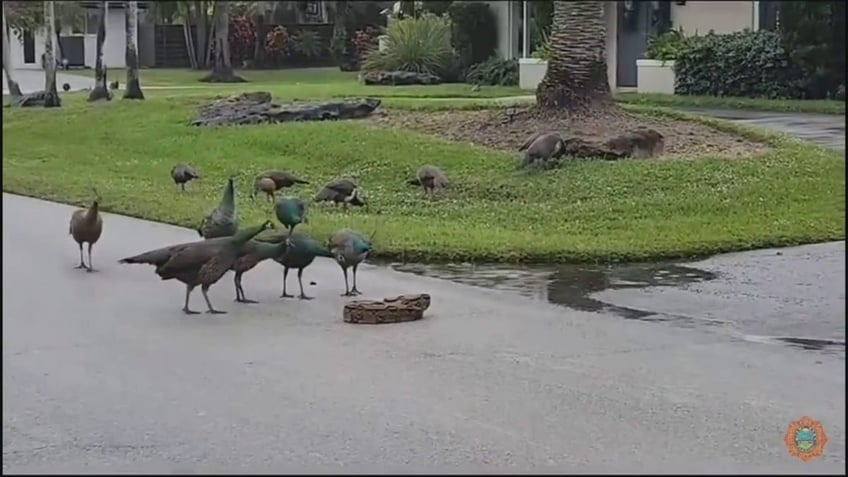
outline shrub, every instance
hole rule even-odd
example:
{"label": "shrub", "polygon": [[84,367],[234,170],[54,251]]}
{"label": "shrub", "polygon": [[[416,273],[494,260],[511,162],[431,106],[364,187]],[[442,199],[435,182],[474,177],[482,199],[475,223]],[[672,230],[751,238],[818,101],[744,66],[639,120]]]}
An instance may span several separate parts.
{"label": "shrub", "polygon": [[543,31],[540,35],[540,39],[535,48],[531,56],[534,58],[545,60],[549,60],[550,56],[550,35]]}
{"label": "shrub", "polygon": [[652,37],[649,41],[645,57],[648,59],[666,61],[674,61],[686,42],[686,38],[681,26],[678,30],[670,30],[660,35]]}
{"label": "shrub", "polygon": [[495,52],[498,39],[498,33],[496,19],[488,4],[480,2],[459,2],[451,5],[448,9],[451,21],[452,31],[452,44],[459,56],[459,67],[464,68],[484,61],[492,56]]}
{"label": "shrub", "polygon": [[678,52],[674,67],[676,78],[676,94],[770,98],[774,99],[802,97],[800,72],[791,62],[788,54],[782,45],[780,35],[770,31],[761,30],[756,32],[746,31],[720,35],[712,34],[688,38]]}
{"label": "shrub", "polygon": [[381,30],[372,26],[367,26],[366,28],[358,30],[355,32],[353,41],[358,58],[364,58],[367,52],[378,47],[378,39],[381,34]]}
{"label": "shrub", "polygon": [[477,64],[469,68],[466,78],[466,82],[473,84],[507,86],[513,86],[517,85],[519,80],[518,61],[513,59],[507,60],[494,56],[485,61]]}
{"label": "shrub", "polygon": [[246,60],[253,58],[255,43],[255,29],[253,21],[249,18],[244,16],[235,16],[231,18],[229,29],[229,41],[231,60],[233,64],[239,64]]}
{"label": "shrub", "polygon": [[285,53],[285,50],[289,43],[289,37],[286,28],[282,26],[276,26],[266,34],[264,47],[266,58],[274,62],[281,60]]}
{"label": "shrub", "polygon": [[369,50],[361,66],[367,72],[382,71],[405,71],[427,73],[442,77],[450,75],[453,67],[453,51],[451,45],[451,26],[448,18],[425,13],[416,18],[411,17],[390,22],[386,32],[387,40],[386,51],[381,52],[376,49]]}
{"label": "shrub", "polygon": [[305,58],[315,58],[321,56],[324,50],[321,42],[321,38],[318,32],[310,30],[302,30],[290,38],[290,48],[292,52]]}

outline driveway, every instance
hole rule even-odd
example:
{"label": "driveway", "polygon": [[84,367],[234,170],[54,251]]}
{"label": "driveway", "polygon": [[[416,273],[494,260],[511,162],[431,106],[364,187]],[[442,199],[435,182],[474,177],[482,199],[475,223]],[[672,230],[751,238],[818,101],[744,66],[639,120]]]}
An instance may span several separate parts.
{"label": "driveway", "polygon": [[[742,340],[704,328],[683,328],[622,318],[614,313],[577,311],[500,292],[368,266],[362,268],[358,283],[368,299],[418,291],[431,293],[434,302],[423,321],[393,325],[352,325],[341,322],[343,280],[338,266],[321,258],[304,273],[313,302],[280,299],[281,268],[265,262],[244,277],[245,292],[260,305],[235,305],[231,273],[211,290],[211,300],[230,314],[186,316],[180,312],[184,290],[178,283],[160,280],[149,266],[117,264],[117,259],[164,245],[198,239],[191,230],[106,214],[104,234],[93,255],[99,274],[75,271],[79,253],[66,231],[71,207],[3,194],[3,472],[405,472],[532,472],[845,473],[845,356]],[[824,457],[805,463],[788,455],[783,439],[789,423],[806,415],[822,421],[829,438]],[[201,308],[199,293],[192,303]],[[718,315],[733,311],[715,308]]]}
{"label": "driveway", "polygon": [[[24,94],[31,93],[45,89],[45,76],[43,71],[37,70],[17,69],[14,73],[14,78],[18,83],[21,89]],[[60,91],[64,83],[68,83],[71,87],[70,91],[76,91],[85,90],[93,86],[94,80],[80,75],[62,72],[57,72],[57,86]],[[9,94],[4,70],[2,75],[3,89],[3,94]]]}

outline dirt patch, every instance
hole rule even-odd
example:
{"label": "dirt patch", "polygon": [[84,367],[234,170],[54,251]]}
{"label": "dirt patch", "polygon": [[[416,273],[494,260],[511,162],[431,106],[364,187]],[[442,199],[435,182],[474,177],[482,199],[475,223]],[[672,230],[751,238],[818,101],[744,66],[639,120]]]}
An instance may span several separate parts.
{"label": "dirt patch", "polygon": [[412,130],[448,139],[492,148],[509,152],[517,152],[520,146],[532,135],[541,131],[550,131],[577,136],[594,141],[604,141],[641,126],[658,130],[665,137],[665,150],[662,157],[694,157],[706,155],[718,155],[734,157],[748,156],[768,151],[768,145],[714,129],[708,126],[694,122],[638,115],[625,112],[600,119],[582,119],[573,121],[559,118],[553,119],[535,117],[526,111],[520,111],[509,121],[505,110],[467,111],[407,111],[382,109],[365,121],[382,126]]}

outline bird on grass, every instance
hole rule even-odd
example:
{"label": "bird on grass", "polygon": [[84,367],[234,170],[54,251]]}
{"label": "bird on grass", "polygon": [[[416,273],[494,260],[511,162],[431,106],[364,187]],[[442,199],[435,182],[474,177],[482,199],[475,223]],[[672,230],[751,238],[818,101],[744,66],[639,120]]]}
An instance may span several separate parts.
{"label": "bird on grass", "polygon": [[234,263],[231,269],[235,272],[234,281],[236,292],[236,297],[235,301],[241,303],[259,303],[254,300],[247,299],[244,292],[242,284],[242,275],[252,269],[261,262],[268,259],[276,259],[286,253],[288,241],[283,240],[277,243],[253,239],[249,241],[242,247],[241,254]]}
{"label": "bird on grass", "polygon": [[199,284],[210,314],[222,314],[227,312],[214,309],[208,296],[208,289],[217,282],[232,268],[244,250],[244,245],[254,237],[266,229],[273,228],[272,221],[266,221],[261,225],[239,230],[232,236],[179,244],[153,250],[119,260],[122,264],[148,264],[156,266],[155,273],[163,280],[176,279],[186,285],[185,302],[182,311],[187,314],[198,314],[199,312],[190,309],[189,302],[192,292]]}
{"label": "bird on grass", "polygon": [[260,173],[257,177],[254,185],[253,198],[261,190],[257,187],[260,179],[271,179],[274,184],[274,190],[275,192],[285,188],[291,187],[297,184],[309,184],[309,182],[301,179],[289,172],[276,170],[270,170]]}
{"label": "bird on grass", "polygon": [[256,194],[260,191],[266,194],[268,198],[268,200],[273,202],[275,199],[276,186],[273,180],[269,178],[265,177],[257,177],[254,183],[254,191],[252,196],[252,200],[256,200],[255,199]]}
{"label": "bird on grass", "polygon": [[[341,296],[352,296],[361,294],[356,285],[356,278],[358,265],[366,259],[373,249],[371,241],[358,232],[350,229],[343,229],[334,233],[330,238],[328,247],[330,252],[342,269],[345,281],[345,293]],[[347,268],[352,268],[353,282],[353,287],[349,289]]]}
{"label": "bird on grass", "polygon": [[184,163],[178,163],[171,169],[171,176],[175,184],[179,185],[182,191],[185,192],[185,184],[195,179],[201,179],[194,167]]}
{"label": "bird on grass", "polygon": [[420,185],[423,189],[425,195],[429,194],[432,196],[437,190],[440,191],[449,184],[445,174],[439,167],[431,165],[426,165],[418,169],[415,178],[411,179],[407,182],[410,185]]}
{"label": "bird on grass", "polygon": [[290,235],[298,224],[304,223],[308,223],[308,218],[306,214],[306,205],[304,201],[295,197],[284,197],[277,200],[274,208],[276,216],[281,223],[287,228]]}
{"label": "bird on grass", "polygon": [[327,184],[314,198],[315,202],[325,202],[330,201],[337,205],[340,203],[347,209],[348,204],[356,206],[364,206],[366,203],[360,192],[358,185],[353,181],[349,179],[341,179]]}
{"label": "bird on grass", "polygon": [[208,239],[231,236],[238,230],[238,221],[236,217],[236,207],[235,198],[234,177],[230,176],[219,205],[205,216],[196,230],[201,237]]}
{"label": "bird on grass", "polygon": [[[80,269],[85,269],[89,272],[97,271],[93,268],[92,259],[92,247],[99,239],[102,233],[103,222],[99,210],[100,197],[95,188],[93,190],[95,198],[88,209],[80,209],[73,212],[70,220],[69,229],[69,233],[77,243],[79,247],[80,259],[80,264],[75,268]],[[83,250],[83,243],[88,243],[88,254],[89,262],[87,266],[84,261]]]}
{"label": "bird on grass", "polygon": [[284,254],[272,258],[284,267],[283,275],[282,298],[289,298],[294,296],[287,293],[287,275],[290,269],[296,269],[300,290],[299,298],[305,300],[309,300],[313,298],[308,296],[304,292],[302,281],[303,270],[311,264],[316,257],[332,257],[332,255],[325,245],[309,235],[301,234],[290,234],[289,236],[277,237],[272,240],[279,241],[288,242],[289,245]]}

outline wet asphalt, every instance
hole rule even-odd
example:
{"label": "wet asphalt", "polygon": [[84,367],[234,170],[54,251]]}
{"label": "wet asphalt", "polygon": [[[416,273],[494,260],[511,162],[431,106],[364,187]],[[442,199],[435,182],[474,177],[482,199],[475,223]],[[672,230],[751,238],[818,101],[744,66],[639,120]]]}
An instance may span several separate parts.
{"label": "wet asphalt", "polygon": [[[844,354],[740,339],[707,326],[684,327],[623,317],[617,310],[584,311],[511,292],[460,284],[374,266],[362,267],[359,284],[368,299],[403,293],[429,292],[434,300],[423,321],[392,325],[350,325],[341,321],[343,279],[337,265],[320,258],[304,275],[312,301],[280,300],[281,268],[266,262],[245,276],[245,292],[260,305],[235,305],[231,273],[211,290],[212,301],[229,314],[185,316],[180,311],[184,288],[178,283],[160,280],[149,266],[117,264],[117,259],[153,248],[198,238],[191,230],[106,214],[103,238],[94,251],[95,274],[75,270],[79,252],[66,231],[71,207],[3,194],[3,472],[278,472],[420,473],[519,472],[741,472],[820,473],[845,471],[845,363]],[[830,274],[781,284],[780,268],[791,274],[794,250],[779,256],[765,252],[714,258],[698,265],[717,277],[678,288],[599,291],[604,302],[677,314],[693,312],[723,320],[741,314],[754,323],[785,311],[791,317],[813,302],[842,303],[842,332],[844,337],[844,300]],[[824,457],[805,463],[788,455],[783,438],[789,423],[805,415],[821,420],[829,438]],[[844,262],[844,244],[811,267],[821,270]],[[777,257],[787,264],[763,268],[755,263]],[[800,323],[816,321],[817,313],[810,311]],[[202,307],[200,295],[193,297],[193,307]]]}

